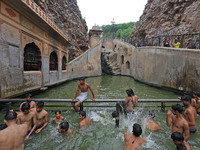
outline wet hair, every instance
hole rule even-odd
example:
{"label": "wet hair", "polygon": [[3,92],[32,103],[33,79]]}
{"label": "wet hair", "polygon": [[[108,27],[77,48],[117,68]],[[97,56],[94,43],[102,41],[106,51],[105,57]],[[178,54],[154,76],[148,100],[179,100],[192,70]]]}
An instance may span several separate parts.
{"label": "wet hair", "polygon": [[30,94],[26,94],[25,97],[26,98],[30,97],[31,98],[32,98],[32,94],[28,93]]}
{"label": "wet hair", "polygon": [[40,108],[44,107],[44,102],[43,101],[39,101],[37,104],[38,107]]}
{"label": "wet hair", "polygon": [[155,113],[152,111],[149,112],[149,117],[151,118],[155,118]]}
{"label": "wet hair", "polygon": [[6,124],[5,124],[1,124],[0,127],[0,131],[8,127],[7,126]]}
{"label": "wet hair", "polygon": [[65,121],[61,123],[60,124],[61,129],[64,129],[66,132],[69,128],[69,123]]}
{"label": "wet hair", "polygon": [[80,115],[85,116],[86,119],[86,112],[85,111],[81,111],[80,110],[79,115],[82,114]]}
{"label": "wet hair", "polygon": [[126,90],[127,95],[130,96],[134,96],[134,93],[132,89],[130,88]]}
{"label": "wet hair", "polygon": [[118,117],[118,115],[117,111],[113,111],[112,114],[113,119],[114,118]]}
{"label": "wet hair", "polygon": [[173,139],[175,141],[184,141],[184,139],[183,134],[182,134],[179,132],[173,132],[171,135],[171,139]]}
{"label": "wet hair", "polygon": [[25,111],[30,109],[30,104],[26,102],[27,103],[22,104],[21,111],[24,112],[25,112]]}
{"label": "wet hair", "polygon": [[85,81],[85,77],[81,77],[80,79],[79,77],[79,81]]}
{"label": "wet hair", "polygon": [[58,111],[59,114],[61,114],[61,110],[57,110],[56,109],[55,113],[56,115]]}
{"label": "wet hair", "polygon": [[134,124],[133,125],[133,134],[137,137],[139,137],[142,133],[142,129],[140,125],[136,123]]}
{"label": "wet hair", "polygon": [[191,96],[187,95],[186,96],[182,96],[181,99],[181,101],[189,101],[191,105],[191,98],[192,100]]}
{"label": "wet hair", "polygon": [[14,120],[17,118],[17,113],[13,111],[12,112],[8,112],[5,116],[5,120],[7,121]]}
{"label": "wet hair", "polygon": [[177,111],[180,113],[182,113],[183,109],[181,105],[179,104],[175,104],[171,106],[172,110]]}

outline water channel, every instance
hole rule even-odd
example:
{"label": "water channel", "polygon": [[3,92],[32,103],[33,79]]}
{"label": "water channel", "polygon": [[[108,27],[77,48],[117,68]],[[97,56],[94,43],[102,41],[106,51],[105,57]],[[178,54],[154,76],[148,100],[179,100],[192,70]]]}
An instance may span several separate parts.
{"label": "water channel", "polygon": [[[73,130],[73,134],[69,136],[62,135],[57,132],[58,124],[51,123],[54,116],[54,112],[49,111],[50,124],[39,134],[34,134],[29,140],[25,142],[25,150],[95,150],[122,150],[124,146],[124,133],[127,132],[131,133],[133,124],[138,123],[141,125],[143,130],[142,137],[146,139],[147,143],[142,146],[140,150],[175,150],[175,147],[170,137],[171,133],[171,128],[166,126],[166,112],[156,111],[156,116],[155,120],[161,123],[162,127],[162,131],[154,132],[148,131],[145,127],[145,123],[144,119],[148,114],[148,110],[145,110],[141,107],[137,107],[134,114],[129,114],[127,118],[121,114],[120,119],[120,127],[115,129],[115,123],[111,116],[111,112],[116,108],[101,108],[97,109],[91,108],[83,108],[87,113],[87,117],[91,120],[93,124],[88,128],[83,131],[79,127],[79,122],[78,113],[76,113],[67,108],[67,110],[62,112],[62,114],[69,123],[71,127],[69,128]],[[123,99],[126,95],[125,90],[128,88],[132,88],[137,96],[141,99],[176,99],[179,95],[175,93],[158,88],[153,87],[137,82],[133,79],[129,77],[119,76],[103,76],[99,77],[86,78],[86,82],[90,84],[94,92],[97,99]],[[74,97],[77,87],[78,80],[73,80],[59,86],[50,89],[39,94],[34,96],[34,98],[64,99],[68,99]],[[191,136],[189,142],[194,150],[198,150],[200,147],[200,139],[198,138],[200,135],[199,131],[200,129],[200,118],[198,118],[196,123],[197,127],[197,133]],[[0,123],[3,119],[2,111],[0,117]],[[89,94],[89,98],[91,98],[91,94]]]}

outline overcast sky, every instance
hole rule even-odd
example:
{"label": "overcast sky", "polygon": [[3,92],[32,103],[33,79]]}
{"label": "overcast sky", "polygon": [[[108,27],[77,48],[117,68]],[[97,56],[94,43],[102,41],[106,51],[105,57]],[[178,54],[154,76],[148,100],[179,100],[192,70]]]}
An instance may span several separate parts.
{"label": "overcast sky", "polygon": [[147,0],[77,0],[78,4],[79,7],[83,17],[85,17],[89,29],[91,29],[93,25],[97,24],[98,25],[102,26],[103,25],[111,24],[111,20],[112,21],[114,17],[114,19],[117,24],[120,23],[135,22],[139,20],[139,18],[142,14],[144,9],[147,2]]}

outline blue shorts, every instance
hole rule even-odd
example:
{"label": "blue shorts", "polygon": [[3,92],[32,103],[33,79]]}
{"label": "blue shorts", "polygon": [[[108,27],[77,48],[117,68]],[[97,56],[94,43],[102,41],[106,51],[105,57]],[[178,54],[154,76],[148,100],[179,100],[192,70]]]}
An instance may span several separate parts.
{"label": "blue shorts", "polygon": [[[28,130],[28,131],[26,135],[27,136],[28,136],[32,129]],[[32,132],[30,136],[33,135],[33,132]]]}
{"label": "blue shorts", "polygon": [[193,134],[197,131],[195,127],[194,129],[190,129],[190,134]]}

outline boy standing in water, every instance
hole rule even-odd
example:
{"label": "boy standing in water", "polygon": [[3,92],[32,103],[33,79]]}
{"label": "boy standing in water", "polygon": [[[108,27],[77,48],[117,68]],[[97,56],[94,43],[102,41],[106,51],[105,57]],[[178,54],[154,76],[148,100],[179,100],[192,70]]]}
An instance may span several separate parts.
{"label": "boy standing in water", "polygon": [[127,95],[125,101],[125,105],[127,113],[128,112],[132,112],[134,109],[134,107],[136,107],[138,103],[138,97],[134,95],[134,94],[133,90],[129,88],[129,89],[126,90]]}
{"label": "boy standing in water", "polygon": [[91,125],[91,121],[90,120],[86,118],[86,112],[85,111],[81,111],[79,114],[79,119],[83,121],[80,122],[80,127],[88,126]]}
{"label": "boy standing in water", "polygon": [[[92,100],[94,103],[95,99],[95,96],[93,91],[89,84],[85,83],[85,78],[83,77],[81,77],[79,81],[78,88],[75,96],[72,100],[72,101],[76,99],[77,100],[79,101],[75,103],[76,102],[72,102],[72,106],[73,105],[76,112],[80,111],[79,110],[78,105],[79,107],[79,103],[80,104],[87,99],[87,92],[89,88],[93,96]],[[80,96],[78,96],[80,89],[81,91]]]}

